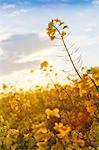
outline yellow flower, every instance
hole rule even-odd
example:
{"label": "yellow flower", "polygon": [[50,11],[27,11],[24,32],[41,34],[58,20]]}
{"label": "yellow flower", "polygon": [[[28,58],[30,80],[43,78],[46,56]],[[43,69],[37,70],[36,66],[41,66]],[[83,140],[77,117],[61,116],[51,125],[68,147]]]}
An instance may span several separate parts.
{"label": "yellow flower", "polygon": [[16,150],[18,146],[18,144],[14,144],[11,146],[11,150]]}
{"label": "yellow flower", "polygon": [[9,133],[11,136],[16,136],[16,138],[19,134],[19,130],[17,129],[11,129],[10,128]]}
{"label": "yellow flower", "polygon": [[99,98],[99,93],[98,94],[97,92],[96,97]]}
{"label": "yellow flower", "polygon": [[[68,28],[68,26],[64,24],[64,22],[62,22],[62,21],[56,18],[56,19],[52,20],[51,22],[48,23],[48,27],[46,28],[46,32],[50,38],[51,40],[54,40],[56,38],[57,35],[56,32],[59,33],[60,36],[61,36],[62,39],[64,39],[64,37],[66,35],[66,32],[65,31],[63,31],[64,29]],[[62,29],[62,34],[60,30]],[[59,26],[61,26],[60,28],[58,28]],[[58,24],[56,25],[56,24]],[[58,25],[58,27],[57,26]],[[62,28],[60,29],[60,28]]]}
{"label": "yellow flower", "polygon": [[56,108],[52,110],[48,108],[48,110],[47,108],[45,112],[47,116],[47,119],[50,119],[52,117],[60,118],[59,111],[59,110],[60,109]]}
{"label": "yellow flower", "polygon": [[60,122],[59,124],[57,123],[56,122],[54,128],[57,132],[58,130],[58,134],[57,134],[59,138],[69,137],[68,136],[68,135],[71,130],[70,126],[64,126],[63,123]]}
{"label": "yellow flower", "polygon": [[41,70],[42,69],[48,67],[48,61],[43,61],[40,65]]}
{"label": "yellow flower", "polygon": [[78,140],[76,137],[74,140],[73,138],[73,143],[75,143],[82,147],[84,147],[85,143],[85,141],[83,140],[78,138]]}
{"label": "yellow flower", "polygon": [[64,22],[60,22],[59,25],[60,26],[64,24]]}
{"label": "yellow flower", "polygon": [[96,112],[97,108],[94,101],[92,100],[88,101],[85,102],[85,103],[87,111],[90,113],[92,113]]}
{"label": "yellow flower", "polygon": [[4,82],[2,85],[3,90],[4,90],[8,87],[7,86]]}
{"label": "yellow flower", "polygon": [[54,40],[55,38],[55,36],[50,36],[51,40]]}
{"label": "yellow flower", "polygon": [[0,115],[0,122],[4,122],[4,119],[2,115]]}
{"label": "yellow flower", "polygon": [[29,137],[29,134],[24,134],[24,137],[25,141],[28,141]]}
{"label": "yellow flower", "polygon": [[97,150],[99,150],[99,146],[98,145]]}
{"label": "yellow flower", "polygon": [[87,87],[87,86],[85,82],[81,81],[78,83],[79,93],[81,97],[85,94],[87,93],[87,89],[86,91]]}
{"label": "yellow flower", "polygon": [[47,131],[46,127],[42,127],[36,132],[39,133],[47,133]]}
{"label": "yellow flower", "polygon": [[56,22],[62,22],[57,18],[53,20]]}
{"label": "yellow flower", "polygon": [[66,32],[62,31],[61,36],[62,39],[64,39],[64,37],[66,34]]}

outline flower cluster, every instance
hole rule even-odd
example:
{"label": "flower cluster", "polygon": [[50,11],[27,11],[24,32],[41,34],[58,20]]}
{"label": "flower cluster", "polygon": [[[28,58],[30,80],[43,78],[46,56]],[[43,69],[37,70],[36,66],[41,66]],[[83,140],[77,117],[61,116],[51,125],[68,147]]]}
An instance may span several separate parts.
{"label": "flower cluster", "polygon": [[[97,93],[93,85],[89,85],[85,82],[85,78],[87,78],[89,84],[89,79],[86,75],[80,80],[80,84],[76,79],[72,85],[57,85],[58,91],[56,90],[56,86],[52,88],[44,88],[40,87],[26,91],[22,90],[18,92],[19,91],[8,92],[3,91],[0,95],[0,149],[3,150],[31,150],[31,149],[36,150],[48,150],[46,149],[55,150],[64,150],[62,149],[71,150],[90,150],[88,149],[98,150],[99,146],[99,102],[97,97]],[[49,66],[47,61],[42,63],[41,67],[44,69]],[[4,89],[7,91],[10,87],[4,85]],[[80,92],[84,90],[86,87],[86,94],[82,92],[82,97]],[[66,93],[66,89],[69,94],[72,98],[70,99]],[[90,99],[87,99],[88,92],[90,92]],[[98,75],[99,70],[97,67],[97,73],[94,74]],[[49,69],[53,69],[51,65]],[[97,84],[99,84],[99,80],[97,80]],[[73,100],[73,103],[71,103],[71,99]]]}
{"label": "flower cluster", "polygon": [[68,28],[68,25],[65,25],[63,21],[62,23],[62,21],[58,19],[55,19],[53,20],[48,23],[48,28],[47,26],[46,31],[51,40],[55,40],[53,39],[57,38],[57,32],[61,37],[63,40],[66,34],[67,34],[64,30]]}

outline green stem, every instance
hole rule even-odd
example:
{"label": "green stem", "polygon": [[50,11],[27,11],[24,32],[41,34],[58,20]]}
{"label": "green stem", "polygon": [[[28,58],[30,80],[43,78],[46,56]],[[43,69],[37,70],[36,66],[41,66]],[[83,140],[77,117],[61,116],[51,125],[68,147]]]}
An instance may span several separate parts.
{"label": "green stem", "polygon": [[57,30],[59,34],[61,37],[63,44],[68,55],[73,67],[75,71],[81,80],[81,77],[76,67],[70,54],[65,42],[61,35],[61,34],[58,28],[54,26]]}
{"label": "green stem", "polygon": [[94,85],[97,91],[98,91],[98,87],[93,79],[88,75],[88,76]]}

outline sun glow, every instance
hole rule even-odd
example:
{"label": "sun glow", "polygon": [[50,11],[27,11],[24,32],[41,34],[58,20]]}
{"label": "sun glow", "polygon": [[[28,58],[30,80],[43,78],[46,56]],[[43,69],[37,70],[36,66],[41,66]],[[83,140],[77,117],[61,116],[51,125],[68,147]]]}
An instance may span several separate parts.
{"label": "sun glow", "polygon": [[34,71],[35,72],[31,72],[28,68],[28,70],[25,70],[13,73],[8,76],[7,75],[2,77],[1,79],[0,77],[0,84],[1,86],[3,82],[4,83],[8,85],[8,86],[12,85],[16,87],[17,88],[22,88],[26,90],[27,90],[32,87],[35,87],[37,85],[42,85],[43,82],[43,85],[47,83],[48,82],[46,78],[45,79],[43,75],[42,75],[40,70],[39,69]]}

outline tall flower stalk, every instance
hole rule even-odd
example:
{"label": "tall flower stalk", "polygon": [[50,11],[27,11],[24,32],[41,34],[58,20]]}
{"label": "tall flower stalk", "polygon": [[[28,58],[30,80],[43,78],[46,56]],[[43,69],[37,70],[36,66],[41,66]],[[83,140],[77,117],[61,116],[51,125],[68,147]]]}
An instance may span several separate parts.
{"label": "tall flower stalk", "polygon": [[51,40],[55,40],[58,36],[58,34],[60,38],[67,53],[70,61],[76,73],[81,80],[81,76],[76,66],[70,53],[68,48],[67,47],[67,46],[64,39],[66,38],[64,37],[68,34],[65,32],[65,29],[68,29],[68,25],[65,25],[63,21],[62,23],[62,21],[58,19],[56,19],[52,20],[52,21],[48,23],[48,28],[47,26],[46,31]]}
{"label": "tall flower stalk", "polygon": [[[47,29],[46,27],[46,31],[51,40],[56,40],[54,39],[60,38],[62,42],[66,52],[67,52],[67,53],[69,60],[71,63],[75,72],[80,79],[82,79],[82,77],[80,73],[79,72],[78,68],[76,67],[76,63],[73,59],[72,55],[73,51],[71,54],[68,47],[67,46],[66,41],[65,43],[65,38],[68,34],[65,30],[69,28],[68,25],[65,24],[65,23],[58,19],[55,19],[51,20],[48,24]],[[96,91],[98,91],[99,93],[99,88],[96,84],[94,80],[88,75],[91,81],[96,89]],[[76,49],[75,53],[77,51]]]}

